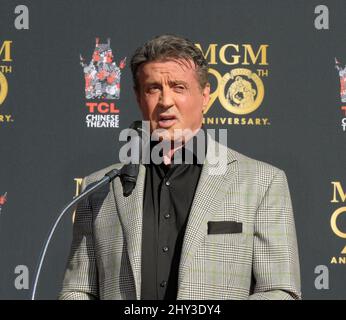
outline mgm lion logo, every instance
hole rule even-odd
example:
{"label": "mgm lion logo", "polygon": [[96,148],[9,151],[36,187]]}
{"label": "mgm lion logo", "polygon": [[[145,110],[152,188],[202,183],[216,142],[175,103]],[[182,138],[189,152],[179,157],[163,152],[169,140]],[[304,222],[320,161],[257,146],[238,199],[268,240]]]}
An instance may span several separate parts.
{"label": "mgm lion logo", "polygon": [[[247,69],[241,68],[237,69],[234,69],[224,75],[221,82],[219,97],[221,103],[226,110],[235,114],[247,114],[253,112],[259,107],[263,100],[264,94],[264,88],[262,80],[258,76],[258,75]],[[226,86],[231,80],[231,83],[228,88],[226,93]]]}
{"label": "mgm lion logo", "polygon": [[0,74],[0,106],[3,103],[6,98],[8,90],[8,85],[7,80],[3,73],[1,71]]}
{"label": "mgm lion logo", "polygon": [[244,79],[240,76],[237,76],[234,81],[230,86],[227,93],[226,97],[231,105],[236,107],[243,108],[249,108],[254,102],[254,98],[256,94],[256,90],[252,88],[252,83]]}

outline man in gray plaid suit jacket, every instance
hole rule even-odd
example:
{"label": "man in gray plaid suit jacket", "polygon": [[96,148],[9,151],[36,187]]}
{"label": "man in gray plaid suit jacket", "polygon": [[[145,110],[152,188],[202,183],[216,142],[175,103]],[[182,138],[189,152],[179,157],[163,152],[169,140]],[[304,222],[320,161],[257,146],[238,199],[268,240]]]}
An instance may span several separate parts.
{"label": "man in gray plaid suit jacket", "polygon": [[[276,167],[247,157],[215,141],[211,136],[207,135],[207,149],[188,215],[181,249],[178,269],[169,271],[177,273],[176,299],[301,299],[300,275],[297,242],[291,200],[285,173]],[[142,276],[143,260],[143,200],[147,191],[145,187],[147,168],[141,162],[136,186],[131,195],[125,198],[120,180],[116,179],[105,189],[91,196],[78,206],[74,223],[73,240],[62,289],[59,299],[143,299],[141,288],[144,280]],[[155,38],[137,50],[131,62],[137,99],[145,120],[150,121],[150,130],[165,129],[165,140],[173,140],[174,129],[189,129],[194,132],[202,127],[203,111],[209,101],[210,86],[207,80],[208,66],[201,52],[189,41],[175,36],[164,35]],[[116,164],[90,175],[83,180],[82,189],[102,178],[110,169],[121,168],[123,164]],[[169,164],[175,149],[164,154],[164,163]],[[215,166],[220,160],[220,155],[224,161],[224,166]]]}

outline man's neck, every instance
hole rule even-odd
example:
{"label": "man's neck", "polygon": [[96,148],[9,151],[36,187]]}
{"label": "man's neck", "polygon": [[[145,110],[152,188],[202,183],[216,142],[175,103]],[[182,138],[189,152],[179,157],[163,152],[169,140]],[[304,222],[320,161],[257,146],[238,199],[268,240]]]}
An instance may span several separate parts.
{"label": "man's neck", "polygon": [[186,142],[190,140],[192,137],[196,135],[196,133],[202,128],[198,128],[189,135],[184,137],[181,141],[177,142],[178,141],[171,141],[171,143],[170,148],[167,150],[168,151],[163,153],[163,161],[165,165],[170,165],[172,162],[172,158],[174,153],[178,150],[183,147]]}

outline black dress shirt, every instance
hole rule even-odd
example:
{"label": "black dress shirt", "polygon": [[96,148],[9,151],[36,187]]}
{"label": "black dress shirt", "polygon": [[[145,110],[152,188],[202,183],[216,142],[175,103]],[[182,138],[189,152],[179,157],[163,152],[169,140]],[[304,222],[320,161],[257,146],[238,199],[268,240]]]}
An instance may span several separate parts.
{"label": "black dress shirt", "polygon": [[[175,300],[177,297],[177,288],[179,265],[184,235],[189,214],[200,175],[206,150],[206,136],[205,134],[204,147],[204,152],[201,158],[197,159],[197,139],[193,138],[193,153],[183,146],[174,153],[172,158],[173,164],[169,165],[151,163],[146,165],[146,171],[144,195],[143,214],[142,268],[141,299],[146,300]],[[181,156],[182,162],[179,164],[174,164],[174,160]],[[184,163],[185,159],[193,159],[192,163]],[[158,143],[151,142],[151,149]]]}

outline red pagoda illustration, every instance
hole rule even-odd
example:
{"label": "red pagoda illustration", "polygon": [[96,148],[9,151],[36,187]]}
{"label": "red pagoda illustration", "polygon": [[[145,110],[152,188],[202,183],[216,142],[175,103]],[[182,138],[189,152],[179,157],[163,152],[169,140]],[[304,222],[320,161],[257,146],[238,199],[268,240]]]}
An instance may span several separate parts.
{"label": "red pagoda illustration", "polygon": [[96,38],[96,43],[92,58],[89,64],[86,64],[84,58],[80,55],[80,63],[83,68],[85,80],[85,93],[86,99],[120,99],[120,88],[121,70],[126,66],[126,57],[120,61],[119,65],[116,64],[110,45],[110,39],[108,39],[106,44],[99,43],[99,38]]}

